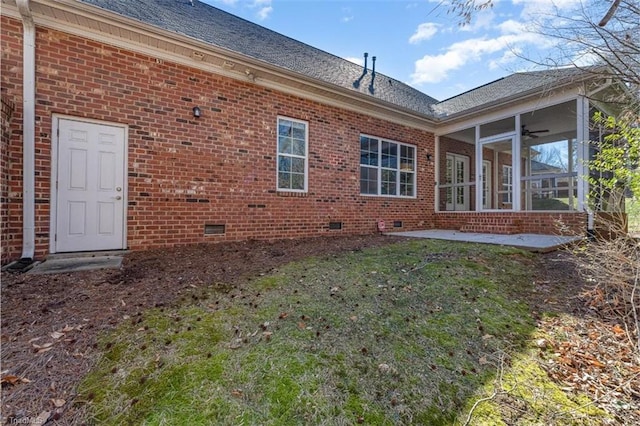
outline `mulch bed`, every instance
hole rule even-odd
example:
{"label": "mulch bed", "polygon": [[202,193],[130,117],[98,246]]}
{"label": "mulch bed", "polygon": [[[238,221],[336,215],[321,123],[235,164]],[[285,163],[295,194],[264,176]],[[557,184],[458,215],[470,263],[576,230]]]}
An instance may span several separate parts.
{"label": "mulch bed", "polygon": [[[33,424],[81,425],[86,417],[83,404],[74,404],[76,386],[94,364],[102,349],[97,346],[100,334],[152,307],[173,306],[197,295],[194,289],[210,288],[222,283],[240,286],[244,279],[267,273],[281,265],[308,257],[336,254],[398,242],[405,238],[374,235],[286,240],[272,242],[258,241],[191,246],[134,252],[126,256],[122,269],[91,271],[52,275],[2,274],[2,420],[7,424],[29,421]],[[550,376],[574,388],[596,395],[597,403],[619,416],[628,414],[626,424],[640,424],[640,403],[637,393],[639,371],[631,369],[631,375],[606,376],[608,380],[590,387],[576,380],[576,374],[589,372],[588,367],[604,370],[582,355],[597,345],[599,351],[597,361],[614,369],[618,367],[625,344],[616,333],[615,325],[599,317],[578,296],[586,285],[578,277],[566,253],[556,252],[536,257],[536,290],[529,298],[534,316],[550,309],[574,314],[578,318],[571,335],[570,344],[558,348],[564,358],[577,360],[566,364],[558,362],[548,368]],[[563,325],[549,323],[540,318],[540,327],[559,327]],[[638,365],[631,362],[630,366],[637,369]],[[632,401],[621,405],[617,401]],[[590,372],[590,377],[601,377]]]}

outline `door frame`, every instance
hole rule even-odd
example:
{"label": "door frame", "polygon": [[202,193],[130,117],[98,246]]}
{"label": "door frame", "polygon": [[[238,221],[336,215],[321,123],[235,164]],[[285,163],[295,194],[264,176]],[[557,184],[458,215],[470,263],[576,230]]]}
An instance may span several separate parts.
{"label": "door frame", "polygon": [[[453,159],[452,180],[455,181],[457,174],[457,169],[456,160],[460,160],[464,163],[463,177],[464,181],[461,185],[457,183],[446,184],[451,185],[453,206],[452,210],[448,210],[449,204],[445,204],[445,211],[469,211],[470,207],[470,193],[469,189],[470,179],[470,160],[469,156],[452,152],[446,152],[445,157],[445,174],[446,172],[446,160],[450,157]],[[464,201],[461,205],[456,202],[456,189],[461,186],[463,187],[463,193]],[[456,207],[458,206],[463,206],[461,210]]]}
{"label": "door frame", "polygon": [[[487,207],[485,207],[484,199],[481,205],[481,210],[491,210],[493,207],[493,176],[492,161],[482,159],[482,173],[481,171],[482,180],[481,181],[483,194],[485,189],[485,182],[487,186]],[[485,174],[485,167],[487,172]]]}
{"label": "door frame", "polygon": [[124,133],[123,148],[123,174],[123,189],[122,194],[124,202],[123,205],[123,221],[122,250],[127,249],[127,237],[128,195],[128,125],[119,123],[106,121],[61,114],[52,114],[51,145],[50,193],[50,217],[49,240],[49,253],[53,254],[57,253],[56,243],[57,227],[57,219],[58,193],[57,188],[58,166],[59,138],[59,124],[61,120],[75,121],[92,124],[115,127],[122,129]]}

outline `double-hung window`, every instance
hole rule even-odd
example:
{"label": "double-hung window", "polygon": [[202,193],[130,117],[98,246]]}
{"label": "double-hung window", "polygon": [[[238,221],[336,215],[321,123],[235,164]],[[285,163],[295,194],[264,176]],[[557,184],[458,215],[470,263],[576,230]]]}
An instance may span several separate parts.
{"label": "double-hung window", "polygon": [[394,196],[401,197],[416,197],[416,150],[415,146],[389,141],[374,137],[361,135],[360,140],[360,193],[364,195]]}
{"label": "double-hung window", "polygon": [[282,191],[303,192],[307,192],[308,174],[308,123],[303,121],[282,117],[278,117],[278,125],[277,190]]}

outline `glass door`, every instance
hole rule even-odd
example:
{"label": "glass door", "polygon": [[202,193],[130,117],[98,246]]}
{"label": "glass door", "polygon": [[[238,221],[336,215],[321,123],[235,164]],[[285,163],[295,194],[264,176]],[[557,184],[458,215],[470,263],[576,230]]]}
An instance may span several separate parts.
{"label": "glass door", "polygon": [[465,156],[447,153],[446,158],[446,170],[445,177],[446,199],[446,211],[465,211],[469,210],[469,158]]}

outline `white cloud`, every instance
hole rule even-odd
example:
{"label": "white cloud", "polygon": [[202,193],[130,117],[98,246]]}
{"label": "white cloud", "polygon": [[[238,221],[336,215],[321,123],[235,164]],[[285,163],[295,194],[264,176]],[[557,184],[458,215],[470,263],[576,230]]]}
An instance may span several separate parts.
{"label": "white cloud", "polygon": [[341,18],[341,22],[346,23],[352,21],[354,18],[353,13],[351,8],[347,7],[343,7],[341,10],[343,17]]}
{"label": "white cloud", "polygon": [[[258,9],[256,13],[259,20],[264,20],[268,18],[270,14],[273,10],[272,4],[272,0],[254,0],[252,4],[251,3],[251,8]],[[227,1],[229,0],[222,0]]]}
{"label": "white cloud", "polygon": [[260,9],[257,13],[257,15],[260,20],[264,20],[268,18],[269,14],[273,11],[273,8],[271,6],[267,6]]}
{"label": "white cloud", "polygon": [[519,59],[522,53],[522,49],[513,47],[512,50],[505,51],[501,57],[497,59],[491,60],[489,63],[489,70],[495,70],[500,68],[504,68],[507,65],[513,63]]}
{"label": "white cloud", "polygon": [[459,30],[463,32],[476,32],[483,29],[488,29],[494,27],[493,23],[496,16],[495,12],[491,9],[486,9],[481,11],[475,12],[472,20],[470,24],[459,27]]}
{"label": "white cloud", "polygon": [[553,15],[557,11],[565,11],[573,9],[582,4],[584,0],[513,0],[513,5],[522,5],[523,9],[521,15],[522,18],[538,17],[542,15]]}
{"label": "white cloud", "polygon": [[351,62],[361,66],[364,66],[364,59],[361,57],[345,57],[342,59],[344,59]]}
{"label": "white cloud", "polygon": [[409,39],[409,43],[416,44],[422,41],[427,40],[431,38],[437,33],[439,25],[435,23],[427,22],[428,23],[423,23],[419,25],[416,31]]}
{"label": "white cloud", "polygon": [[517,51],[519,45],[528,44],[535,44],[540,42],[540,36],[525,32],[504,34],[492,39],[482,38],[474,38],[455,43],[448,47],[444,53],[433,55],[426,55],[415,62],[415,68],[411,78],[412,84],[437,83],[445,80],[450,72],[457,70],[470,63],[479,61],[488,55],[503,52],[503,58],[508,58],[507,52]]}

